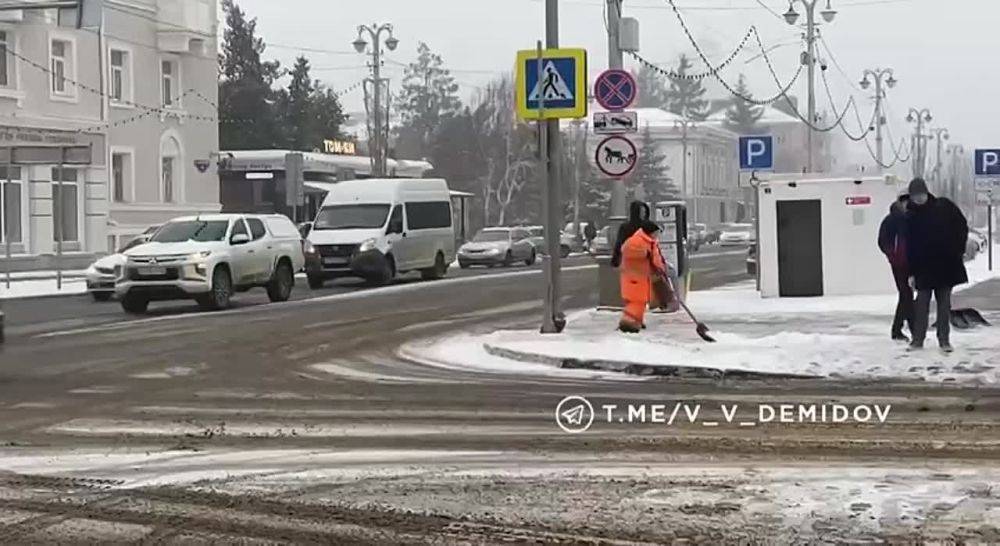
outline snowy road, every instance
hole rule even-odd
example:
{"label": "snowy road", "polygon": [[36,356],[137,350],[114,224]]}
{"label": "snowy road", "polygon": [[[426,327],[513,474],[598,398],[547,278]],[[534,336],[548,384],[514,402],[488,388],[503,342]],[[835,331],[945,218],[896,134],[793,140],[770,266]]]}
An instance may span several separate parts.
{"label": "snowy road", "polygon": [[[106,317],[89,324],[73,316],[18,325],[0,357],[0,533],[9,541],[279,541],[371,544],[517,542],[663,543],[680,538],[711,543],[726,538],[812,540],[935,537],[999,541],[1000,471],[1000,396],[994,390],[945,385],[763,381],[717,383],[713,381],[534,376],[429,367],[397,357],[399,345],[456,329],[518,328],[538,322],[538,273],[522,270],[490,278],[474,277],[364,291],[344,290],[282,305],[247,305],[228,313],[202,314],[170,310],[137,322]],[[563,433],[554,421],[556,403],[574,393],[598,402],[704,403],[704,419],[721,420],[721,404],[796,403],[893,404],[886,424],[778,424],[760,427],[608,423],[583,436]],[[592,306],[595,269],[581,266],[566,271],[567,308]],[[742,276],[742,254],[700,258],[695,268],[719,269],[719,279]]]}

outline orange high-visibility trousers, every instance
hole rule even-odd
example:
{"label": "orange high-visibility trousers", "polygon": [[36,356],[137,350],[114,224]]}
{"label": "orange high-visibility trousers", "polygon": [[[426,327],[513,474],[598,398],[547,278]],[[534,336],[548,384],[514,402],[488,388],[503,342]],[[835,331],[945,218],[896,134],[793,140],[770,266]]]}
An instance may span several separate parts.
{"label": "orange high-visibility trousers", "polygon": [[665,270],[665,265],[656,240],[640,228],[621,246],[622,258],[620,269],[620,287],[624,308],[620,324],[621,329],[638,331],[644,325],[644,316],[652,296],[652,279],[662,274]]}

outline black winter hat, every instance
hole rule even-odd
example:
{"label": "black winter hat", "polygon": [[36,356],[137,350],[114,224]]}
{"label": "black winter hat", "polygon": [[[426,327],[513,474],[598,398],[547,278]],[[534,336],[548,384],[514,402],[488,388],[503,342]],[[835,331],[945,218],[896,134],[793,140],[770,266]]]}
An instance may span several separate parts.
{"label": "black winter hat", "polygon": [[909,185],[908,190],[908,195],[930,194],[926,183],[922,178],[918,177],[912,180]]}

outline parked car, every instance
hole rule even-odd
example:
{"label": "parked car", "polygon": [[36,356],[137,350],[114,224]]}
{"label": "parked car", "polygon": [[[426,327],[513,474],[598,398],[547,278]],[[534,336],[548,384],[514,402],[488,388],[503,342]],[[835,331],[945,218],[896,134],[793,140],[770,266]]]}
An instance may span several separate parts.
{"label": "parked car", "polygon": [[[524,229],[527,229],[530,237],[529,239],[533,246],[535,247],[537,255],[548,255],[545,237],[544,226],[525,226]],[[560,243],[560,254],[563,258],[568,257],[571,251],[570,246]]]}
{"label": "parked car", "polygon": [[719,241],[721,246],[742,246],[752,244],[755,238],[754,227],[752,224],[730,224],[720,233]]}
{"label": "parked car", "polygon": [[507,227],[482,228],[471,241],[464,244],[459,248],[458,259],[460,267],[464,269],[474,265],[494,266],[499,265],[509,266],[515,262],[522,261],[527,265],[534,265],[537,255],[537,250],[532,242],[530,233],[525,228]]}
{"label": "parked car", "polygon": [[757,244],[749,246],[746,259],[746,268],[747,274],[752,276],[756,276],[757,272]]}
{"label": "parked car", "polygon": [[973,228],[969,228],[969,238],[975,240],[978,247],[980,251],[987,249],[988,241],[985,228],[981,229]]}
{"label": "parked car", "polygon": [[708,228],[706,224],[702,223],[696,223],[689,227],[689,239],[695,241],[698,248],[699,247],[708,243]]}
{"label": "parked car", "polygon": [[286,301],[290,296],[294,283],[294,275],[304,264],[303,246],[297,227],[284,215],[226,214],[213,214],[177,218],[163,225],[148,241],[124,252],[126,261],[116,284],[116,293],[124,310],[130,313],[144,313],[151,301],[193,298],[205,310],[224,309],[230,305],[232,294],[263,286],[272,302]]}
{"label": "parked car", "polygon": [[610,240],[610,226],[605,226],[599,230],[598,229],[597,235],[593,241],[590,250],[591,253],[595,255],[610,255],[612,251],[612,247],[613,241]]}
{"label": "parked car", "polygon": [[[572,252],[581,252],[585,250],[586,241],[584,237],[584,231],[589,222],[581,222],[579,228],[579,235],[577,232],[577,226],[572,222],[568,222],[564,228],[560,237],[560,245],[568,248]],[[569,255],[567,253],[564,257]]]}
{"label": "parked car", "polygon": [[346,276],[361,277],[374,284],[388,284],[400,273],[419,271],[423,279],[437,279],[446,276],[449,265],[455,258],[455,241],[449,188],[444,179],[401,179],[374,179],[352,180],[337,183],[326,196],[308,237],[306,269],[310,288],[320,288],[326,280]]}
{"label": "parked car", "polygon": [[161,226],[155,225],[146,229],[143,233],[129,241],[114,253],[102,257],[89,266],[86,272],[86,282],[87,290],[95,301],[101,302],[110,300],[114,294],[116,280],[126,262],[125,252],[134,247],[147,242],[152,235]]}

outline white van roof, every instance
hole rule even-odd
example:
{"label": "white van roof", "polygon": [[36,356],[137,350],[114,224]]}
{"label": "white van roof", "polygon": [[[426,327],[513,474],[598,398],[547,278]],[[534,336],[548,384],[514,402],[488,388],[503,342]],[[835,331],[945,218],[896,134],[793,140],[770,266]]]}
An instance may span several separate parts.
{"label": "white van roof", "polygon": [[328,203],[363,202],[389,202],[405,200],[450,200],[450,193],[445,179],[395,179],[359,179],[340,182],[332,185],[324,201],[324,206]]}

